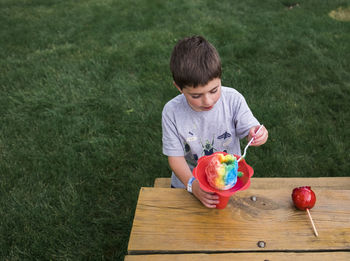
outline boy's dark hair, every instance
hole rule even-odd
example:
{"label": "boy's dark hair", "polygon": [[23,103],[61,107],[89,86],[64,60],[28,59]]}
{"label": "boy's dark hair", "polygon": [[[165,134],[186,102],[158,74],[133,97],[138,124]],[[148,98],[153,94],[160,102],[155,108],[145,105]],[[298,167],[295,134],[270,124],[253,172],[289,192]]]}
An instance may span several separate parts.
{"label": "boy's dark hair", "polygon": [[214,46],[201,36],[192,36],[181,40],[176,44],[173,50],[170,61],[170,67],[175,83],[182,89],[187,86],[196,87],[200,85],[205,85],[210,81],[216,78],[221,78],[221,63],[219,55]]}

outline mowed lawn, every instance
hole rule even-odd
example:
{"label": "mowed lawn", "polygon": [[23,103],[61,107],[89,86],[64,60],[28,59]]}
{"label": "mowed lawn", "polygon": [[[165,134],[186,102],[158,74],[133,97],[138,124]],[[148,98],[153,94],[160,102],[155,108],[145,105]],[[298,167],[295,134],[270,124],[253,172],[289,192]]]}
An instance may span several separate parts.
{"label": "mowed lawn", "polygon": [[0,260],[124,260],[139,189],[143,186],[152,186],[156,177],[171,177],[166,158],[162,153],[161,132],[161,112],[164,104],[178,93],[172,82],[169,66],[170,53],[175,43],[181,38],[191,35],[203,35],[216,46],[222,58],[223,71],[222,84],[236,89],[244,95],[254,114],[269,130],[269,140],[263,147],[248,149],[247,161],[254,169],[257,177],[287,177],[350,176],[350,2],[342,0],[325,1],[227,0],[218,1],[206,0],[167,1],[159,0],[0,0]]}

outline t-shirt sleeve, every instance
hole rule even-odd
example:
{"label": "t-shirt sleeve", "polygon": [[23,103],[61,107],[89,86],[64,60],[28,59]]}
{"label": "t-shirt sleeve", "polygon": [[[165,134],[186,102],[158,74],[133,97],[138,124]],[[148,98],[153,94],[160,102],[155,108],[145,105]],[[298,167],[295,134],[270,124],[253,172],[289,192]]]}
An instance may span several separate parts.
{"label": "t-shirt sleeve", "polygon": [[250,128],[254,127],[255,126],[260,125],[259,121],[256,119],[248,106],[246,101],[244,97],[240,94],[239,93],[239,98],[236,104],[236,114],[234,118],[234,122],[236,130],[236,135],[240,138],[238,139],[242,139],[248,135],[249,133]]}
{"label": "t-shirt sleeve", "polygon": [[169,156],[184,156],[184,149],[180,138],[178,132],[175,122],[175,118],[172,110],[168,108],[167,104],[163,109],[162,116],[162,136],[163,154]]}

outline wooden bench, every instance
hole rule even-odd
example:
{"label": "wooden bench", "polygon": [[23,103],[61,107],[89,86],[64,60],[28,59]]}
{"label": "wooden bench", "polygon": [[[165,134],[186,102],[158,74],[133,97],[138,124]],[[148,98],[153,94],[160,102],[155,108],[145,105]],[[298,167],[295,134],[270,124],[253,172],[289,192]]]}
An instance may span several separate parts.
{"label": "wooden bench", "polygon": [[[350,177],[329,177],[307,178],[260,178],[252,177],[251,180],[251,184],[249,189],[280,189],[284,188],[287,189],[291,189],[295,187],[303,186],[307,185],[312,187],[312,189],[316,188],[331,189],[340,190],[345,189],[350,190]],[[154,183],[154,187],[165,188],[171,188],[171,178],[156,178]]]}
{"label": "wooden bench", "polygon": [[[245,260],[249,261],[268,260],[280,260],[284,261],[305,260],[317,261],[336,260],[350,260],[350,177],[294,178],[251,178],[250,189],[234,194],[225,210],[206,209],[195,197],[183,189],[170,189],[170,178],[156,178],[153,188],[141,188],[128,247],[128,254],[124,261],[173,260],[199,260],[203,261],[212,260]],[[294,187],[310,185],[317,195],[317,201],[315,206],[311,211],[319,233],[319,237],[314,236],[311,225],[305,212],[294,209],[291,199],[291,192]],[[267,244],[262,248],[258,246],[259,240],[263,241]],[[257,198],[256,202],[251,200],[253,195]]]}
{"label": "wooden bench", "polygon": [[350,252],[314,253],[272,253],[274,252],[267,253],[263,253],[257,252],[255,253],[233,253],[211,254],[168,254],[146,255],[128,255],[125,257],[125,261],[184,261],[188,260],[195,261],[226,261],[230,260],[257,261],[296,261],[300,260],[311,261],[327,261],[331,260],[342,261],[350,261]]}

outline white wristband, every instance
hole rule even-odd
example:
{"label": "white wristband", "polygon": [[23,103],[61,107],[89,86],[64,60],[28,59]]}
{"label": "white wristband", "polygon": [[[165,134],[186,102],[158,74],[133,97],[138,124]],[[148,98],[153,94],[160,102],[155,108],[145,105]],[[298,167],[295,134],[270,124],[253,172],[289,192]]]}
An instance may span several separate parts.
{"label": "white wristband", "polygon": [[195,179],[194,177],[191,177],[188,182],[187,187],[187,191],[191,193],[192,193],[192,184]]}

